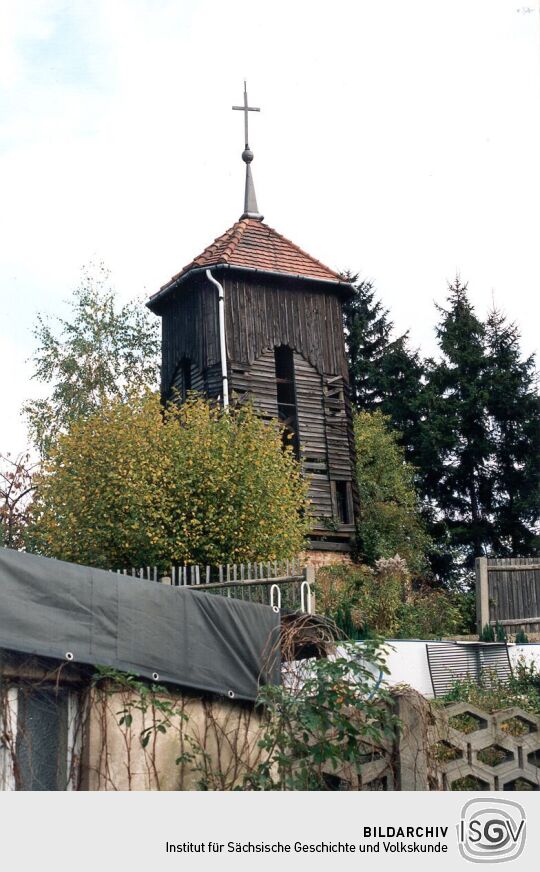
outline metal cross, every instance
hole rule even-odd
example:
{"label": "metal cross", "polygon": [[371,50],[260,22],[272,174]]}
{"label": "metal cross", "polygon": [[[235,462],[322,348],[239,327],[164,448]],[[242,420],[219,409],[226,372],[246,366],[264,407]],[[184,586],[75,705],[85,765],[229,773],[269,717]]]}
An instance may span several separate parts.
{"label": "metal cross", "polygon": [[260,112],[260,108],[256,107],[249,107],[248,103],[247,88],[246,81],[244,81],[244,106],[233,106],[232,109],[242,111],[244,112],[245,142],[245,148],[248,149],[248,112],[253,111]]}

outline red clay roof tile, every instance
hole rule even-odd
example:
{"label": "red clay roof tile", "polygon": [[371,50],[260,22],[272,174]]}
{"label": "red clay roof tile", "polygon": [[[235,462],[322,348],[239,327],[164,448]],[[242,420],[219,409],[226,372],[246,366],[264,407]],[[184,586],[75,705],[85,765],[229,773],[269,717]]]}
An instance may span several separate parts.
{"label": "red clay roof tile", "polygon": [[298,276],[338,283],[343,283],[341,276],[305,252],[292,242],[258,219],[244,218],[237,222],[188,264],[163,287],[159,293],[195,268],[216,266],[219,264],[281,273],[285,275]]}

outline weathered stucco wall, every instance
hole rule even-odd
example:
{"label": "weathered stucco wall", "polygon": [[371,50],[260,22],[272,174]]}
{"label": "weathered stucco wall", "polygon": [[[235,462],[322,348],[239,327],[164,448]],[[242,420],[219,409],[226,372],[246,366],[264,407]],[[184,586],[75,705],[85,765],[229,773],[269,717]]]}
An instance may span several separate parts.
{"label": "weathered stucco wall", "polygon": [[260,718],[253,707],[233,702],[178,695],[165,703],[166,711],[149,703],[147,708],[138,693],[93,688],[89,693],[84,734],[81,788],[89,790],[195,790],[203,779],[208,789],[231,789],[240,778],[246,766],[256,762],[261,752],[257,745],[261,729]]}

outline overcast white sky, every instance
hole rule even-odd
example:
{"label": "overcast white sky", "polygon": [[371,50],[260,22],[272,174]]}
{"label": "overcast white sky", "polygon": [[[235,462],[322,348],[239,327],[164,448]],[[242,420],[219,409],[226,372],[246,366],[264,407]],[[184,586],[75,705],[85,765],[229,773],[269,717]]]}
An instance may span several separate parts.
{"label": "overcast white sky", "polygon": [[433,353],[434,300],[443,302],[447,281],[460,271],[482,316],[493,300],[521,325],[526,353],[538,347],[540,203],[540,16],[536,0],[275,0],[271,3],[215,0],[0,0],[0,451],[25,447],[25,429],[19,414],[20,401],[35,394],[27,362],[34,346],[31,331],[37,310],[56,313],[77,283],[82,265],[94,257],[106,261],[122,299],[150,294],[240,216],[243,195],[242,116],[230,107],[241,102],[243,77],[247,77],[250,102],[263,110],[250,118],[257,197],[266,222],[327,264],[372,278],[400,331],[410,328],[412,340],[425,353]]}

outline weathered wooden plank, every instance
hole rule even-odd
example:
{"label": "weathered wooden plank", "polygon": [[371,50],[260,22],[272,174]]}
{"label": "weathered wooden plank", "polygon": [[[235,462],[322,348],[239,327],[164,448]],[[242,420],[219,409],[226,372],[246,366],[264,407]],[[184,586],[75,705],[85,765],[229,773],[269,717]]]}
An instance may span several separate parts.
{"label": "weathered wooden plank", "polygon": [[540,626],[540,621],[537,617],[540,613],[540,566],[536,558],[488,558],[487,564],[489,599],[498,605],[490,611],[490,619],[493,624],[497,621],[505,625],[512,626],[526,625],[532,627]]}

